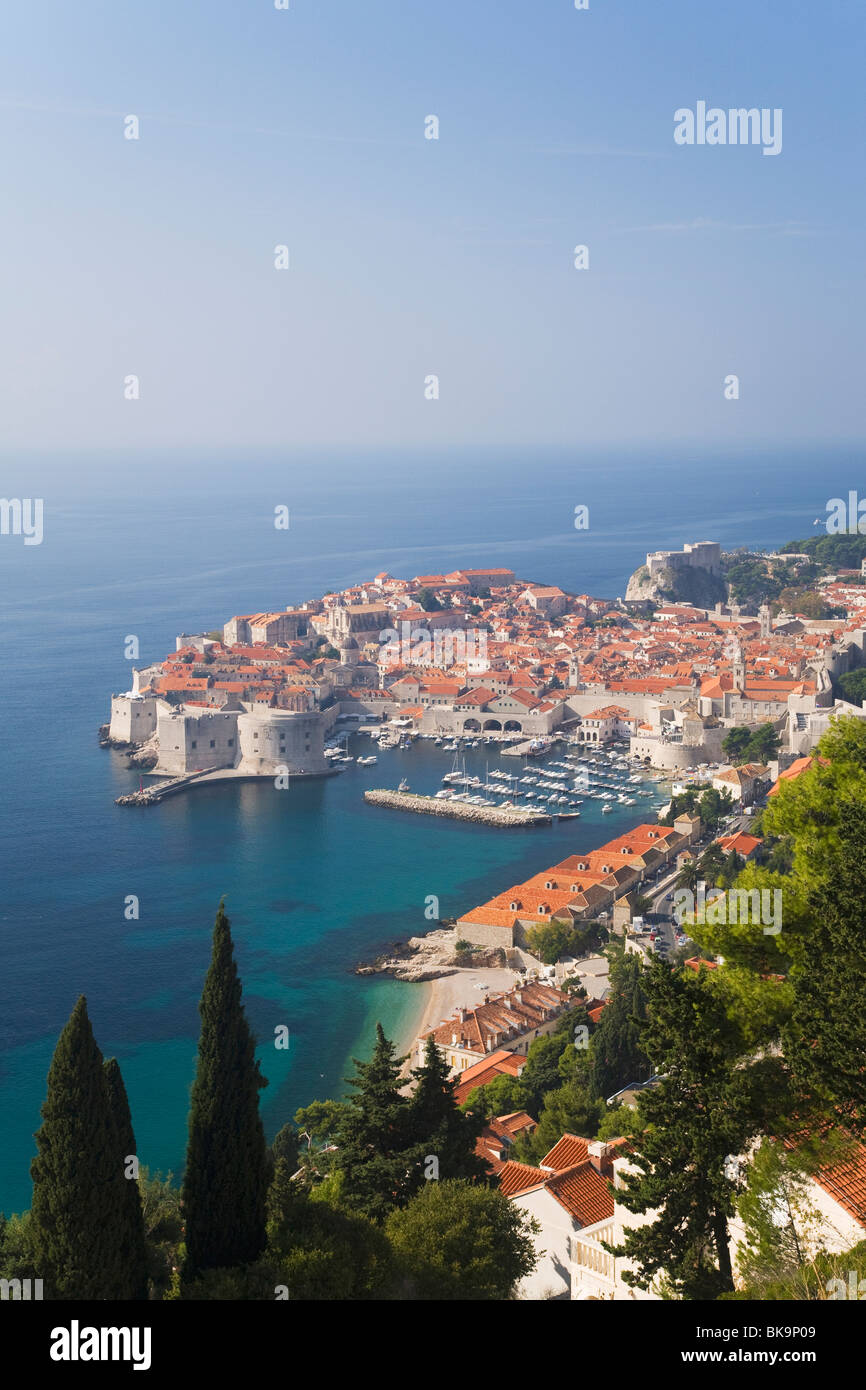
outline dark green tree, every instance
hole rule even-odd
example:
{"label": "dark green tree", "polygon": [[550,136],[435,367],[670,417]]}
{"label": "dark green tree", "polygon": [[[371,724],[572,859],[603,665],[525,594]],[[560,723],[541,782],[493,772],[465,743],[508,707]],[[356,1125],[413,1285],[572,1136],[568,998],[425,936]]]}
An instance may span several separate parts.
{"label": "dark green tree", "polygon": [[749,760],[747,753],[748,746],[751,738],[751,730],[746,726],[734,726],[726,735],[722,743],[722,749],[724,754],[734,765],[738,765]]}
{"label": "dark green tree", "polygon": [[514,1157],[523,1162],[539,1163],[567,1132],[588,1139],[595,1138],[605,1106],[602,1101],[593,1099],[585,1083],[575,1076],[546,1095],[540,1111],[537,1128],[531,1135],[521,1135],[514,1146]]}
{"label": "dark green tree", "polygon": [[460,1180],[428,1183],[405,1209],[391,1213],[385,1229],[401,1268],[404,1281],[403,1296],[427,1300],[507,1300],[517,1282],[531,1273],[537,1261],[532,1236],[539,1228],[526,1213],[497,1190]]}
{"label": "dark green tree", "polygon": [[651,1069],[642,1044],[642,1025],[646,1015],[646,998],[643,984],[644,968],[638,954],[619,951],[611,954],[610,975],[610,994],[592,1038],[588,1084],[591,1098],[604,1100],[629,1083],[648,1079]]}
{"label": "dark green tree", "polygon": [[485,1118],[507,1114],[528,1108],[529,1102],[527,1095],[518,1078],[509,1074],[496,1075],[487,1085],[477,1087],[471,1091],[461,1107],[463,1111],[481,1115]]}
{"label": "dark green tree", "polygon": [[363,1062],[353,1059],[357,1076],[346,1078],[356,1093],[345,1107],[337,1137],[337,1151],[334,1166],[341,1179],[340,1191],[349,1209],[379,1221],[408,1200],[414,1183],[413,1156],[408,1153],[412,1140],[408,1100],[400,1094],[402,1058],[396,1057],[393,1043],[385,1037],[381,1024],[377,1024],[377,1039],[371,1061]]}
{"label": "dark green tree", "polygon": [[723,818],[731,814],[734,808],[731,796],[727,790],[720,792],[713,788],[709,788],[702,792],[698,805],[699,813],[702,824],[709,829],[716,830],[719,826]]}
{"label": "dark green tree", "polygon": [[748,747],[748,757],[746,761],[758,763],[765,763],[777,757],[780,744],[780,736],[771,723],[764,723],[751,736]]}
{"label": "dark green tree", "polygon": [[138,1161],[132,1120],[128,1099],[119,1064],[114,1057],[105,1061],[104,1068],[109,1104],[116,1132],[117,1155],[116,1160],[124,1175],[125,1195],[121,1241],[124,1263],[128,1266],[130,1293],[126,1296],[133,1299],[146,1299],[148,1295],[148,1256],[138,1180]]}
{"label": "dark green tree", "polygon": [[294,1127],[291,1123],[286,1123],[275,1136],[271,1146],[271,1152],[275,1164],[281,1158],[285,1160],[291,1173],[297,1171],[299,1164],[300,1143],[298,1134]]}
{"label": "dark green tree", "polygon": [[46,1100],[42,1108],[43,1122],[36,1136],[38,1154],[31,1165],[33,1192],[31,1233],[34,1261],[49,1298],[76,1300],[128,1299],[140,1296],[140,1271],[129,1267],[129,1194],[121,1160],[119,1138],[112,1112],[102,1055],[94,1038],[84,998],[80,996],[60,1036],[49,1069]]}
{"label": "dark green tree", "polygon": [[661,1081],[639,1095],[632,1173],[625,1173],[617,1199],[632,1213],[656,1212],[652,1222],[627,1230],[617,1253],[633,1262],[634,1270],[622,1276],[631,1284],[646,1288],[661,1274],[677,1296],[706,1301],[733,1289],[728,1222],[734,1211],[739,1176],[731,1168],[731,1157],[742,1153],[753,1136],[777,1121],[786,1091],[781,1061],[770,1056],[754,1062],[742,1059],[742,1039],[729,1019],[723,996],[715,990],[708,972],[677,971],[656,961],[645,979],[649,1014],[642,1043]]}
{"label": "dark green tree", "polygon": [[851,703],[861,706],[866,699],[866,668],[861,667],[840,676],[838,682],[839,690],[842,698]]}
{"label": "dark green tree", "polygon": [[805,907],[809,928],[804,934],[801,952],[791,973],[794,996],[791,1017],[783,1031],[784,1050],[802,1087],[825,1100],[838,1121],[862,1137],[866,1132],[866,953],[866,819],[861,801],[852,798],[839,802],[833,871],[824,884],[811,890]]}
{"label": "dark green tree", "polygon": [[229,922],[221,902],[214,927],[212,956],[199,1007],[202,1022],[196,1076],[192,1088],[187,1159],[182,1192],[186,1231],[185,1279],[193,1278],[208,1269],[242,1265],[255,1261],[265,1246],[265,1207],[270,1168],[258,1103],[258,1091],[266,1084],[255,1056],[255,1045],[241,1000],[241,985],[235,961]]}
{"label": "dark green tree", "polygon": [[412,1072],[417,1084],[410,1101],[409,1120],[417,1148],[417,1191],[424,1181],[428,1158],[435,1158],[438,1163],[438,1177],[445,1179],[465,1178],[471,1180],[484,1178],[487,1173],[486,1164],[475,1154],[475,1144],[485,1121],[480,1111],[464,1113],[457,1105],[454,1094],[454,1082],[450,1079],[448,1063],[430,1034],[427,1039],[423,1064]]}
{"label": "dark green tree", "polygon": [[369,1219],[320,1198],[321,1188],[311,1194],[303,1185],[293,1181],[288,1163],[279,1159],[268,1197],[268,1260],[277,1270],[275,1282],[284,1284],[292,1301],[366,1299],[387,1296],[393,1262],[389,1244],[381,1228]]}

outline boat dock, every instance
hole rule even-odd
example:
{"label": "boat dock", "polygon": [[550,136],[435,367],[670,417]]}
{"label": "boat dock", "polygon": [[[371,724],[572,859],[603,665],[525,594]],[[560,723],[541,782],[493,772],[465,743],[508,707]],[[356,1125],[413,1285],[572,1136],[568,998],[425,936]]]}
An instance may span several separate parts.
{"label": "boat dock", "polygon": [[549,825],[552,819],[551,815],[534,813],[530,810],[521,807],[483,806],[445,800],[439,800],[433,797],[384,789],[374,789],[364,792],[364,800],[369,804],[390,807],[394,809],[458,819],[471,822],[502,827],[522,827],[541,824]]}

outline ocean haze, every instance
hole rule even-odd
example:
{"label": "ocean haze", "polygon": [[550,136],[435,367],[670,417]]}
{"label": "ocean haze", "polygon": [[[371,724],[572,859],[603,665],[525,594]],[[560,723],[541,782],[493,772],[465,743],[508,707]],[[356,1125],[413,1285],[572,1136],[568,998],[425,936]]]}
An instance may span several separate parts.
{"label": "ocean haze", "polygon": [[[0,346],[0,414],[11,445],[127,450],[185,444],[210,450],[279,444],[428,447],[569,441],[840,440],[866,434],[859,370],[863,324],[862,7],[843,0],[792,6],[789,0],[596,4],[579,14],[568,0],[440,0],[434,8],[392,0],[296,2],[289,11],[231,0],[156,0],[139,7],[88,1],[8,6],[0,64],[0,114],[8,211],[1,233],[4,329]],[[752,147],[677,147],[673,113],[706,98],[710,105],[784,110],[784,151],[771,160]],[[422,386],[429,373],[440,376],[440,399],[426,402]],[[140,400],[123,399],[127,375],[140,377]],[[722,394],[728,373],[742,382],[736,403]],[[589,270],[574,269],[574,246],[589,247]],[[274,269],[275,246],[289,247],[289,270]],[[439,140],[423,138],[427,115],[439,117]],[[128,114],[139,118],[139,140],[123,138]]]}

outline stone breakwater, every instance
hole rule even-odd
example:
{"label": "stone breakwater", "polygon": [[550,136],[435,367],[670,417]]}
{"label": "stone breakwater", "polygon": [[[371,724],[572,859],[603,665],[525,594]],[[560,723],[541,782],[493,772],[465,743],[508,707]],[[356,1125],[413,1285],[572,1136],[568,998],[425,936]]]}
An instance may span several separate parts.
{"label": "stone breakwater", "polygon": [[550,824],[552,818],[548,815],[534,814],[518,807],[512,808],[473,805],[466,803],[441,800],[412,793],[392,791],[384,789],[375,789],[364,792],[364,800],[370,804],[390,807],[396,809],[457,819],[482,824],[508,827]]}
{"label": "stone breakwater", "polygon": [[137,790],[114,799],[116,805],[137,805],[141,806],[157,804],[164,799],[179,792],[207,775],[201,773],[187,775],[158,782],[149,788]]}

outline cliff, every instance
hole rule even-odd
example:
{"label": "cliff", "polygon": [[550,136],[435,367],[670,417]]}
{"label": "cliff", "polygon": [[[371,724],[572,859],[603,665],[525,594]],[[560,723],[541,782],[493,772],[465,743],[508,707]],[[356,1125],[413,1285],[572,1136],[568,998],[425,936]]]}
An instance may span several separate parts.
{"label": "cliff", "polygon": [[705,608],[714,607],[717,602],[727,602],[727,585],[721,577],[699,567],[686,567],[680,568],[666,567],[651,578],[647,566],[641,566],[629,579],[625,597],[627,602],[649,602],[657,604],[676,602],[683,602]]}

